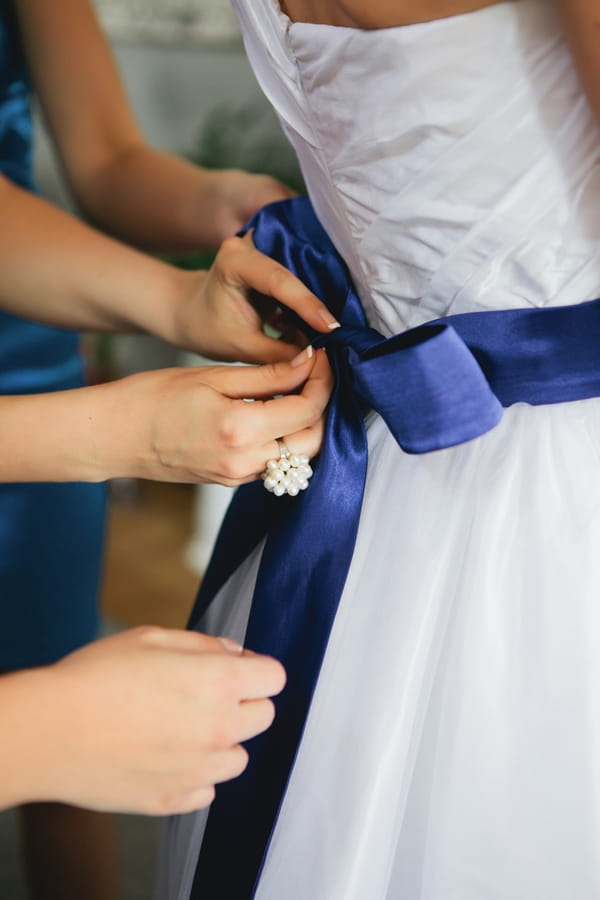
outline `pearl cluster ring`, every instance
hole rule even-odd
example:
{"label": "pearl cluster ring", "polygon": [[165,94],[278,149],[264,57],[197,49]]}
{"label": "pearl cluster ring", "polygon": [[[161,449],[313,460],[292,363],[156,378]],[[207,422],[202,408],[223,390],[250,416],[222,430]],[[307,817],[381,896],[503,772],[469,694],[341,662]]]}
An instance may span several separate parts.
{"label": "pearl cluster ring", "polygon": [[279,497],[287,494],[292,497],[297,495],[308,487],[309,481],[313,473],[308,456],[291,453],[285,444],[281,441],[277,441],[279,452],[279,459],[268,459],[262,477],[265,489]]}

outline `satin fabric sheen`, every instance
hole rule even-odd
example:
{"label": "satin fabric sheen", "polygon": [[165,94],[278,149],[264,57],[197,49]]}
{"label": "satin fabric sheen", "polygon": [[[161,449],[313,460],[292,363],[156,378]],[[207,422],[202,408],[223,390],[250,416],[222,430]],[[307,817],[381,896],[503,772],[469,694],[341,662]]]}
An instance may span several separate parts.
{"label": "satin fabric sheen", "polygon": [[[364,425],[368,450],[362,503],[352,556],[300,740],[256,887],[254,900],[551,900],[596,900],[600,893],[598,760],[600,756],[600,553],[600,399],[554,403],[513,402],[489,432],[462,443],[425,453],[403,451],[381,414],[365,410]],[[289,22],[274,0],[233,0],[253,70],[297,152],[315,213],[352,276],[369,327],[385,338],[465,313],[519,312],[505,339],[509,368],[529,362],[518,359],[518,343],[547,352],[549,345],[520,312],[576,306],[600,295],[600,161],[598,128],[581,90],[552,0],[521,0],[418,26],[370,32]],[[157,900],[189,900],[207,816],[205,811],[171,819],[161,848]],[[255,587],[267,541],[260,541],[221,587],[198,625],[245,642]],[[321,506],[311,534],[292,552],[302,559],[315,553],[326,562],[329,520],[348,486],[314,482],[300,504],[319,493]],[[217,849],[225,876],[245,857],[234,830]],[[282,544],[274,566],[285,572],[298,562]],[[220,880],[207,885],[202,900],[220,900],[227,893]],[[248,539],[237,531],[218,552],[227,555]],[[399,394],[391,380],[383,402],[394,406]],[[475,358],[480,337],[464,335]],[[564,346],[576,352],[577,325]],[[278,596],[277,615],[287,608],[288,593]],[[499,392],[512,389],[498,369]],[[369,366],[389,365],[383,357],[369,360]]]}
{"label": "satin fabric sheen", "polygon": [[[209,814],[192,897],[216,896],[219,889],[230,898],[251,898],[300,736],[354,548],[367,466],[367,443],[362,420],[366,407],[378,411],[403,450],[420,454],[465,442],[486,433],[500,421],[501,408],[519,402],[542,404],[600,396],[600,299],[573,307],[464,314],[426,325],[386,340],[367,325],[348,271],[318,222],[307,197],[265,207],[249,223],[256,248],[285,265],[327,303],[343,326],[325,337],[303,326],[315,346],[327,346],[337,382],[330,405],[323,449],[308,492],[290,500],[274,497],[253,485],[240,489],[229,510],[213,557],[190,622],[198,622],[220,587],[267,533],[246,637],[247,645],[282,661],[289,676],[284,694],[275,700],[278,715],[270,730],[249,744],[249,766],[242,776],[222,786]],[[227,867],[221,851],[232,838],[239,848],[235,867]],[[321,516],[323,497],[331,510],[325,519]],[[318,531],[319,543],[310,539]]]}

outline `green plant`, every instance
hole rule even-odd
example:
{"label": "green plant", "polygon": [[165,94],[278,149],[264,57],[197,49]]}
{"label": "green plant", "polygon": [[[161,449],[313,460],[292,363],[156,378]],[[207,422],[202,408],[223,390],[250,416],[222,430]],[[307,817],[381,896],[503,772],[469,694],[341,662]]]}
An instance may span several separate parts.
{"label": "green plant", "polygon": [[269,174],[287,184],[299,193],[303,193],[305,188],[295,154],[282,131],[275,115],[269,106],[261,102],[256,102],[243,107],[221,104],[213,108],[199,131],[195,146],[187,155],[191,160],[206,168],[238,168],[251,172]]}

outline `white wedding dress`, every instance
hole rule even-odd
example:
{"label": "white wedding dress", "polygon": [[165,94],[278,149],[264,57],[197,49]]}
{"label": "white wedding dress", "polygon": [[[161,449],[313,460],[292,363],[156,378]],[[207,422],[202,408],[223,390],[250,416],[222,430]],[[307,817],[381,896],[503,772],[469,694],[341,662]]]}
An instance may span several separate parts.
{"label": "white wedding dress", "polygon": [[[469,443],[424,455],[404,454],[378,417],[370,413],[368,478],[356,547],[302,741],[256,895],[257,900],[597,900],[600,896],[600,399],[544,406],[513,405],[494,430]],[[370,323],[386,336],[443,315],[478,310],[573,304],[600,296],[600,136],[578,82],[552,0],[521,0],[430,23],[371,32],[288,22],[274,0],[234,0],[251,63],[298,154],[316,212],[352,272]],[[161,900],[188,900],[204,821],[201,813],[173,820],[163,845],[157,896]],[[256,552],[221,591],[207,619],[210,628],[242,639],[258,561]]]}

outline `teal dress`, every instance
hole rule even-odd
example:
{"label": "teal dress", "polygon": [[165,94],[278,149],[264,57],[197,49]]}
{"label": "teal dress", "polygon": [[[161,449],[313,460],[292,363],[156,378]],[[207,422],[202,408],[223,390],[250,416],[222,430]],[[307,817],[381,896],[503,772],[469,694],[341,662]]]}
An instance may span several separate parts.
{"label": "teal dress", "polygon": [[[76,483],[60,484],[30,483],[26,484],[0,484],[0,671],[49,663],[96,637],[98,628],[98,599],[105,521],[105,485]],[[76,333],[46,327],[0,312],[0,395],[38,393],[78,387],[83,384],[83,372]],[[32,174],[32,127],[30,105],[30,87],[12,2],[0,0],[0,173],[22,187],[35,192]]]}

